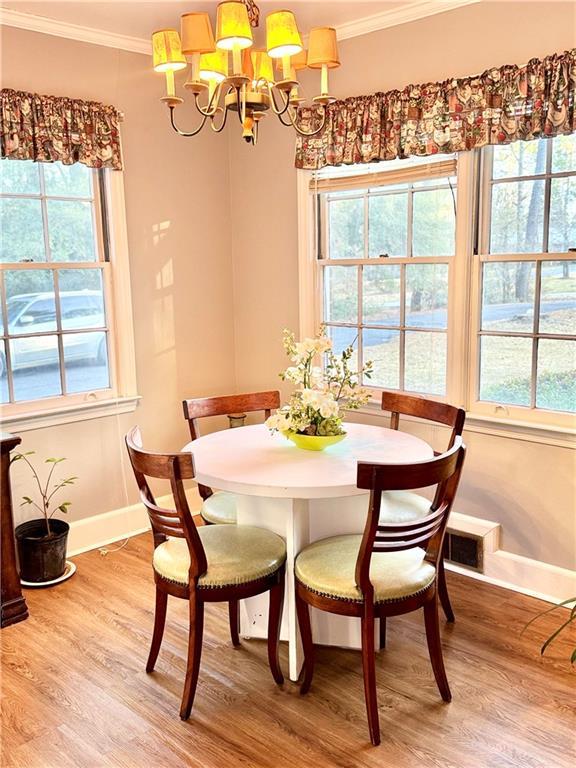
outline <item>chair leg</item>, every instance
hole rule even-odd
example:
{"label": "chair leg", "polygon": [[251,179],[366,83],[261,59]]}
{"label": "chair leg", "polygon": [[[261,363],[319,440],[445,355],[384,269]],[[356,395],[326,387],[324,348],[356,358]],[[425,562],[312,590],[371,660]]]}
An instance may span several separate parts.
{"label": "chair leg", "polygon": [[366,613],[361,619],[362,653],[363,672],[365,696],[369,729],[371,741],[374,746],[380,745],[380,735],[378,711],[376,684],[375,653],[374,642],[374,617],[373,613]]}
{"label": "chair leg", "polygon": [[439,627],[438,604],[437,596],[424,604],[424,613],[427,641],[430,658],[436,682],[443,700],[447,702],[451,701],[451,694],[444,666]]}
{"label": "chair leg", "polygon": [[204,608],[203,602],[199,600],[192,587],[189,602],[189,610],[190,620],[188,653],[186,675],[183,694],[180,711],[180,716],[183,721],[189,718],[192,708],[197,685],[202,647],[203,630]]}
{"label": "chair leg", "polygon": [[285,573],[283,568],[278,575],[278,583],[270,589],[269,619],[268,624],[268,658],[271,671],[275,682],[279,685],[283,684],[284,680],[279,661],[279,641],[283,607],[284,602],[285,580]]}
{"label": "chair leg", "polygon": [[229,610],[229,618],[231,639],[233,646],[237,647],[240,646],[239,629],[239,600],[230,600],[228,604]]}
{"label": "chair leg", "polygon": [[438,592],[440,601],[445,615],[448,622],[453,623],[455,619],[454,613],[450,601],[447,588],[444,561],[442,557],[439,562],[438,577]]}
{"label": "chair leg", "polygon": [[380,649],[385,649],[386,645],[386,632],[387,626],[386,621],[386,617],[382,616],[379,620],[379,637]]}
{"label": "chair leg", "polygon": [[153,671],[158,655],[162,641],[165,624],[167,606],[168,594],[156,586],[156,597],[153,635],[149,655],[146,666],[146,672],[149,673]]}
{"label": "chair leg", "polygon": [[309,608],[308,604],[296,593],[296,605],[299,628],[303,646],[304,658],[304,674],[300,689],[300,694],[306,694],[309,690],[313,676],[314,666],[314,648],[311,627]]}

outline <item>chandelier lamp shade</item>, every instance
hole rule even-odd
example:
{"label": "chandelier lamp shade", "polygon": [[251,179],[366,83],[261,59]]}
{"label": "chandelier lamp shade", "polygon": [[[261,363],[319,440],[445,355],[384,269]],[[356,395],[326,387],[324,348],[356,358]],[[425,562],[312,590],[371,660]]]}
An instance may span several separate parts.
{"label": "chandelier lamp shade", "polygon": [[[214,29],[208,12],[190,12],[182,15],[180,35],[176,29],[163,29],[153,33],[152,40],[154,71],[166,74],[166,94],[160,99],[169,107],[171,127],[179,134],[188,137],[198,135],[208,124],[214,132],[223,131],[229,113],[237,113],[243,138],[251,144],[256,144],[260,123],[267,114],[275,115],[283,125],[294,128],[301,136],[314,136],[322,131],[326,121],[326,105],[334,100],[328,89],[328,69],[340,66],[336,31],[329,27],[314,28],[309,32],[308,51],[305,51],[294,13],[288,10],[279,10],[269,13],[265,22],[265,30],[253,30],[259,19],[259,10],[254,0],[227,0],[217,5]],[[298,73],[306,67],[321,70],[319,94],[312,99],[319,107],[305,129],[300,122],[298,107],[305,99],[301,97]],[[200,122],[192,131],[179,130],[175,121],[175,109],[185,101],[176,92],[174,73],[189,67],[189,74],[182,86],[192,97]]]}

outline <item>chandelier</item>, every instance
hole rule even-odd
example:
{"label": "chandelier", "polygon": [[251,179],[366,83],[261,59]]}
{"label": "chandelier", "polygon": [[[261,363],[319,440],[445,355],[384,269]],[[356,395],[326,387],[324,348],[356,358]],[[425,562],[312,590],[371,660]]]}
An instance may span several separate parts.
{"label": "chandelier", "polygon": [[[228,0],[217,5],[215,36],[209,14],[205,12],[192,12],[181,15],[181,35],[174,29],[165,29],[152,33],[154,71],[166,73],[166,95],[160,99],[169,107],[171,127],[181,136],[190,137],[199,134],[208,123],[216,134],[224,130],[229,112],[237,113],[244,139],[253,145],[257,142],[259,123],[268,114],[275,114],[283,125],[294,128],[300,135],[313,136],[322,131],[326,120],[326,105],[334,100],[328,92],[328,69],[340,66],[335,29],[328,27],[311,28],[308,39],[308,51],[304,50],[294,14],[287,10],[279,10],[266,15],[266,49],[254,48],[252,28],[259,25],[259,10],[254,0]],[[192,63],[184,88],[191,93],[200,122],[193,130],[185,131],[176,126],[174,111],[185,100],[176,94],[174,72],[188,67],[188,59]],[[297,107],[303,102],[296,73],[305,67],[321,70],[320,94],[312,99],[317,107],[304,127]]]}

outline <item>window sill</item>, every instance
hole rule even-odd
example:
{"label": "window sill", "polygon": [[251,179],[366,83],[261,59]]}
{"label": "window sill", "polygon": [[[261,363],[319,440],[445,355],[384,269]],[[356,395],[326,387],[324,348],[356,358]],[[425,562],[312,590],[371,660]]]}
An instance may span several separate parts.
{"label": "window sill", "polygon": [[23,414],[17,414],[2,417],[2,428],[6,431],[18,433],[38,429],[46,428],[74,422],[83,421],[117,415],[132,412],[136,409],[140,395],[121,397],[61,407],[48,410],[40,410]]}
{"label": "window sill", "polygon": [[[551,445],[564,448],[576,449],[576,430],[552,425],[532,423],[506,419],[497,419],[481,414],[467,413],[464,432],[473,432],[506,438]],[[357,411],[357,413],[384,419],[388,422],[389,417],[387,413],[381,411],[380,404],[376,402],[372,402]],[[424,419],[408,416],[404,416],[401,420],[423,423],[429,423]],[[437,425],[442,429],[442,425]]]}

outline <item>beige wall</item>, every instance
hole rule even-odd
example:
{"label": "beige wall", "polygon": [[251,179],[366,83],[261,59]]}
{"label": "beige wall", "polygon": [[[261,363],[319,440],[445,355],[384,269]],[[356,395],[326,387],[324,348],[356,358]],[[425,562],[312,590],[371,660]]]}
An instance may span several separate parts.
{"label": "beige wall", "polygon": [[[133,477],[121,471],[124,458],[122,438],[129,425],[139,423],[149,444],[163,449],[178,448],[186,441],[187,431],[179,402],[186,396],[235,391],[232,284],[229,227],[229,189],[227,149],[221,137],[209,133],[193,140],[180,139],[168,128],[166,108],[158,100],[163,90],[163,78],[151,74],[149,57],[5,27],[2,31],[2,86],[113,103],[125,113],[122,132],[125,167],[125,187],[136,350],[138,392],[143,400],[135,413],[22,433],[24,447],[44,455],[68,456],[68,470],[81,478],[70,492],[72,520],[119,508],[136,500]],[[23,467],[15,466],[14,495],[24,492],[27,481]]]}
{"label": "beige wall", "polygon": [[[298,293],[296,172],[293,167],[293,136],[270,118],[262,127],[262,140],[255,150],[242,143],[235,125],[229,133],[232,212],[237,384],[241,387],[268,386],[285,363],[279,340],[284,326],[298,328]],[[403,87],[409,84],[469,75],[507,63],[518,63],[576,46],[576,5],[552,2],[486,3],[465,8],[340,42],[342,68],[331,73],[331,89],[338,98]],[[576,542],[575,451],[470,432],[465,435],[470,448],[457,511],[502,522],[503,549],[568,568],[576,567]],[[319,80],[309,73],[306,79],[306,95],[313,96]]]}
{"label": "beige wall", "polygon": [[[228,140],[207,134],[188,141],[171,134],[158,98],[163,82],[152,76],[147,57],[6,28],[2,30],[2,78],[4,86],[102,100],[116,105],[127,114],[122,130],[126,164],[126,192],[139,388],[143,401],[135,414],[22,433],[27,449],[70,456],[70,469],[82,479],[71,495],[75,519],[120,507],[134,499],[132,478],[119,470],[123,456],[121,437],[129,424],[139,421],[153,445],[172,449],[187,438],[178,403],[186,395],[273,387],[278,384],[277,372],[285,365],[280,342],[282,327],[298,328],[297,207],[292,133],[268,117],[257,148],[245,146],[234,123],[227,129]],[[523,61],[576,45],[574,4],[530,3],[483,3],[340,43],[343,67],[332,75],[333,92],[342,97],[482,71],[490,66]],[[575,452],[469,432],[470,453],[458,510],[502,522],[506,549],[565,567],[574,567],[575,514],[573,480]],[[15,492],[24,491],[17,471]],[[316,81],[306,89],[313,96]]]}

